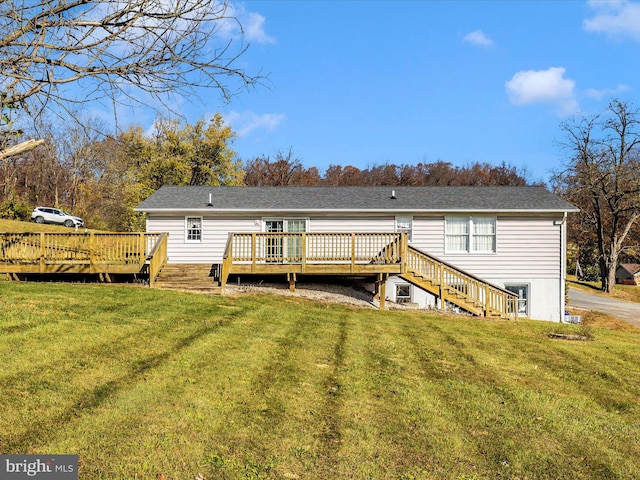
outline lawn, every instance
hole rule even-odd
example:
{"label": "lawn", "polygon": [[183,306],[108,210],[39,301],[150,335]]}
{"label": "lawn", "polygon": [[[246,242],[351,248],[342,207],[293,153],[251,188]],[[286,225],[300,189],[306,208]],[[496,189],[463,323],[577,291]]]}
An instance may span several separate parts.
{"label": "lawn", "polygon": [[15,233],[32,232],[67,233],[75,232],[75,228],[70,228],[59,225],[47,224],[40,224],[30,221],[21,221],[0,219],[0,233],[7,232]]}
{"label": "lawn", "polygon": [[571,341],[548,338],[548,332],[583,332],[585,327],[530,321],[509,322],[422,313],[358,309],[275,296],[215,297],[129,286],[0,282],[0,453],[76,453],[80,459],[80,478],[86,479],[357,479],[640,478],[640,330],[589,327],[590,341]]}

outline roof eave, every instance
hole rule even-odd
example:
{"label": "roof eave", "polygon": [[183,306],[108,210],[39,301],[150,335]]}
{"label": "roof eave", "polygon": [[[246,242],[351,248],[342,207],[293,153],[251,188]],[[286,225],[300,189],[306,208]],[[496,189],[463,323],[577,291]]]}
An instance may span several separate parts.
{"label": "roof eave", "polygon": [[576,208],[572,209],[484,209],[480,208],[466,209],[405,209],[401,208],[391,209],[314,209],[266,208],[252,208],[248,209],[230,208],[227,209],[204,206],[205,207],[167,208],[142,208],[136,207],[133,211],[145,213],[166,213],[195,212],[200,213],[204,212],[213,213],[264,213],[281,212],[285,211],[295,213],[392,213],[396,212],[411,213],[476,213],[480,212],[485,213],[545,213],[549,214],[554,213],[562,214],[567,213],[576,213],[580,210]]}

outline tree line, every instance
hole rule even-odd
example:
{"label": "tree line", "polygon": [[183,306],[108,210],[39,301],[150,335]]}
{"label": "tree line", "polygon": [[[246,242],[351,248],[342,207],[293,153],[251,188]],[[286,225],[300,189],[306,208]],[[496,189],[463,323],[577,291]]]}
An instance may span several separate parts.
{"label": "tree line", "polygon": [[86,224],[94,228],[119,231],[132,231],[144,228],[143,219],[133,211],[134,207],[163,185],[169,185],[324,186],[400,186],[503,185],[522,186],[530,184],[527,171],[506,164],[496,165],[477,163],[462,167],[441,161],[411,165],[387,163],[362,169],[353,166],[330,165],[323,174],[315,166],[307,167],[289,151],[242,161],[231,147],[236,135],[219,114],[207,121],[203,120],[190,124],[174,120],[158,120],[149,134],[140,127],[131,127],[118,135],[106,136],[99,133],[105,128],[94,120],[86,119],[83,123],[58,126],[53,122],[38,125],[38,134],[45,142],[33,150],[7,158],[0,163],[0,216],[7,218],[27,218],[32,207],[39,205],[60,207],[84,218]]}
{"label": "tree line", "polygon": [[444,161],[438,161],[431,163],[420,162],[414,165],[386,163],[362,169],[352,166],[330,165],[322,175],[316,167],[305,167],[299,159],[294,157],[291,150],[285,153],[279,152],[272,158],[268,156],[262,156],[249,161],[244,166],[245,175],[244,180],[245,184],[251,186],[315,186],[319,185],[330,186],[493,186],[499,185],[520,186],[531,184],[527,170],[505,164],[493,165],[486,163],[476,163],[460,167]]}

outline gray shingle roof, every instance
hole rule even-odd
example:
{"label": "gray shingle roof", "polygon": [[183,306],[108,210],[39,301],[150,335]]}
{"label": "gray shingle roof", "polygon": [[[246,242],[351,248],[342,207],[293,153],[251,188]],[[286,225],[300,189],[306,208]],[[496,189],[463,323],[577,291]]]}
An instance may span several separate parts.
{"label": "gray shingle roof", "polygon": [[[475,211],[544,212],[573,212],[578,210],[575,206],[542,187],[310,187],[186,187],[164,186],[136,207],[136,211],[148,212],[175,211],[251,211],[255,212],[278,211],[377,211],[470,212]],[[395,191],[395,198],[390,197]]]}

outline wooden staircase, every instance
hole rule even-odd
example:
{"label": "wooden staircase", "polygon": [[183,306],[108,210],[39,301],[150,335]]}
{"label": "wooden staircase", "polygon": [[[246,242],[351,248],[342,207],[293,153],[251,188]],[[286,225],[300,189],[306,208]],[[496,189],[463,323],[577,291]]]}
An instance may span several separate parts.
{"label": "wooden staircase", "polygon": [[211,275],[211,270],[212,266],[209,264],[165,264],[162,267],[158,276],[155,281],[154,287],[159,288],[181,290],[205,293],[221,293],[221,288]]}
{"label": "wooden staircase", "polygon": [[420,288],[438,297],[441,303],[441,308],[447,304],[452,304],[474,315],[510,319],[517,319],[517,299],[515,295],[499,287],[485,281],[411,246],[407,246],[406,255],[403,256],[403,271],[399,276]]}

